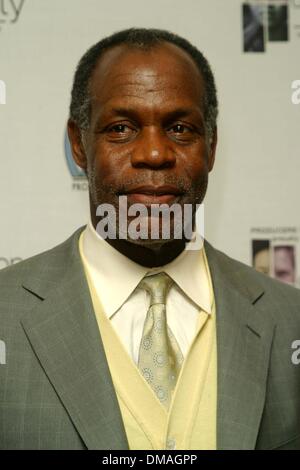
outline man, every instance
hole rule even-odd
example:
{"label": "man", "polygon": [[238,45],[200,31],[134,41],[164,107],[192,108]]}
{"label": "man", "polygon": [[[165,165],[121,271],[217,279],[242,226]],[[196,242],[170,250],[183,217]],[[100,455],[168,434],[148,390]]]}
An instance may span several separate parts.
{"label": "man", "polygon": [[270,240],[252,240],[252,254],[253,252],[252,261],[253,267],[258,271],[267,275],[270,275],[271,264],[270,255]]}
{"label": "man", "polygon": [[290,245],[279,245],[274,247],[274,274],[275,278],[281,281],[289,284],[294,285],[296,280],[295,271],[295,250],[294,246]]}
{"label": "man", "polygon": [[[189,226],[195,231],[195,209],[205,196],[209,172],[213,169],[217,138],[217,101],[214,80],[208,63],[201,53],[182,38],[162,30],[130,29],[111,36],[92,47],[80,61],[74,79],[68,129],[74,160],[86,172],[89,183],[91,222],[58,247],[0,272],[0,298],[1,338],[6,344],[6,364],[1,366],[0,447],[7,449],[300,449],[300,369],[295,348],[300,337],[300,292],[269,278],[219,252],[205,240],[204,246],[192,247],[184,229]],[[136,224],[136,231],[120,229],[120,216],[116,216],[117,238],[111,231],[106,239],[101,224],[105,217],[103,208],[123,209],[124,197],[127,202],[126,224]],[[164,238],[163,215],[152,214],[152,207],[163,204],[170,208],[173,204],[182,209],[191,204],[194,218],[186,220],[180,212],[169,217],[170,235]],[[132,211],[136,203],[147,209],[137,224]],[[181,237],[174,236],[183,219]],[[150,236],[156,226],[159,237]]]}

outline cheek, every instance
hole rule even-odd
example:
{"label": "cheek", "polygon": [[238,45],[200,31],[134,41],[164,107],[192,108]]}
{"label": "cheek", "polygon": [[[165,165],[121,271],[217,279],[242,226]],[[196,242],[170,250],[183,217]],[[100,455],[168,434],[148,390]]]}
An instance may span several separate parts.
{"label": "cheek", "polygon": [[191,180],[196,181],[203,178],[208,172],[208,158],[206,146],[201,143],[190,148],[189,151],[183,152],[178,153],[178,156],[177,160],[182,168],[184,172],[189,178]]}
{"label": "cheek", "polygon": [[100,142],[95,145],[92,158],[94,170],[103,183],[112,183],[120,181],[124,172],[129,164],[130,160],[130,156],[128,150],[122,150],[120,147],[108,145]]}

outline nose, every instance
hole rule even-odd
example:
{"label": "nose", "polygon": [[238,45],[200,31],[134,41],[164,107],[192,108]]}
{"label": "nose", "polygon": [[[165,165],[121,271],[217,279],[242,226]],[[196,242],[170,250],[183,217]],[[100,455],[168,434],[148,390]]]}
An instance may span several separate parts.
{"label": "nose", "polygon": [[157,169],[173,167],[176,162],[176,157],[170,141],[160,128],[150,126],[143,129],[140,135],[136,141],[136,145],[131,155],[131,163],[133,167],[145,167]]}

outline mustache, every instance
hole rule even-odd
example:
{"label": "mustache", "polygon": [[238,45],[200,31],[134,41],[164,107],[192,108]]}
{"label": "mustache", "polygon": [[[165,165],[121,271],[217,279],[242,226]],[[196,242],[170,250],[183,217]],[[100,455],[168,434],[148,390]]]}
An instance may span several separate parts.
{"label": "mustache", "polygon": [[207,186],[207,178],[204,176],[194,180],[186,175],[175,175],[159,172],[145,172],[131,177],[103,183],[101,179],[92,165],[87,173],[89,187],[90,197],[96,207],[97,206],[105,201],[115,201],[122,194],[126,193],[128,189],[139,186],[155,186],[157,187],[167,185],[175,186],[182,195],[184,199],[190,199],[195,204],[200,204],[204,197]]}
{"label": "mustache", "polygon": [[114,187],[114,193],[121,194],[125,193],[128,189],[133,187],[140,186],[145,186],[150,185],[157,186],[171,185],[176,187],[182,193],[186,193],[191,191],[192,187],[191,183],[183,178],[180,178],[169,175],[169,176],[157,178],[142,176],[129,179],[119,185]]}

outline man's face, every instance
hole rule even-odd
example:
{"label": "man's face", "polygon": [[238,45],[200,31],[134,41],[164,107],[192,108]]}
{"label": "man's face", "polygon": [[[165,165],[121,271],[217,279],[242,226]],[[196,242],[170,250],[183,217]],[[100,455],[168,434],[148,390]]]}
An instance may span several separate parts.
{"label": "man's face", "polygon": [[275,247],[274,254],[274,270],[275,278],[283,282],[288,283],[294,284],[295,280],[294,256],[294,255],[290,248],[282,247]]}
{"label": "man's face", "polygon": [[[203,80],[194,62],[184,51],[168,42],[147,52],[118,45],[106,52],[99,62],[92,77],[91,88],[92,101],[90,127],[84,134],[82,146],[77,143],[78,135],[69,127],[69,133],[76,162],[87,171],[90,191],[91,209],[95,213],[97,206],[104,203],[113,204],[118,214],[119,206],[119,196],[126,194],[129,208],[133,203],[141,203],[150,208],[152,204],[179,204],[183,208],[184,204],[200,204],[206,192],[209,171],[213,168],[216,139],[209,145],[205,132],[203,110]],[[134,243],[150,243],[139,240]],[[149,213],[149,229],[151,225],[151,218]]]}
{"label": "man's face", "polygon": [[261,250],[255,255],[254,262],[254,266],[256,270],[263,273],[267,275],[269,275],[270,271],[270,252],[268,248]]}

